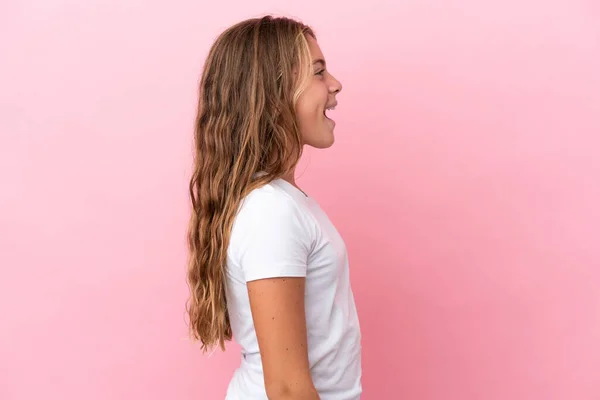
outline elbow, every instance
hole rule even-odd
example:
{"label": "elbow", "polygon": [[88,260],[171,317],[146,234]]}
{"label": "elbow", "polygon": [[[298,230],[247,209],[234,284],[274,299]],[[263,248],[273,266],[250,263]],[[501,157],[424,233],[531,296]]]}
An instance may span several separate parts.
{"label": "elbow", "polygon": [[309,381],[302,382],[287,382],[267,383],[265,387],[268,399],[271,400],[319,400],[318,394],[313,384]]}

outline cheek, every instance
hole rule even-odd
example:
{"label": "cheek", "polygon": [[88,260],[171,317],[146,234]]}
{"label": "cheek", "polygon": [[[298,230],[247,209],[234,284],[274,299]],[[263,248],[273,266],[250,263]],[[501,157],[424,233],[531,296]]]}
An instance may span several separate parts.
{"label": "cheek", "polygon": [[308,87],[300,97],[298,101],[298,113],[300,117],[305,117],[314,116],[315,114],[322,113],[328,98],[327,91],[324,84],[320,82],[315,82]]}

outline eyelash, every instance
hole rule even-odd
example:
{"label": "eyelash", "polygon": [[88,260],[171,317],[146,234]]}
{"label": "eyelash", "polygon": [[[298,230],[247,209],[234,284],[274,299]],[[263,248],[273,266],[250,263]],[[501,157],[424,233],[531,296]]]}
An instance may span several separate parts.
{"label": "eyelash", "polygon": [[322,76],[325,70],[323,69],[324,70],[320,70],[320,71],[315,74],[317,75],[321,75]]}

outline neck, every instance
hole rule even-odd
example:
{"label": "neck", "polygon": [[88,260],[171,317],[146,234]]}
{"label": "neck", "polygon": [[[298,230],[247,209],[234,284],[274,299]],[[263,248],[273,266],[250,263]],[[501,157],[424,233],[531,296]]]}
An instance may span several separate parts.
{"label": "neck", "polygon": [[296,184],[295,180],[295,176],[294,172],[296,171],[291,171],[291,172],[281,177],[281,179],[285,180],[286,181],[295,187],[307,197],[309,196]]}
{"label": "neck", "polygon": [[289,172],[281,177],[281,178],[294,186],[298,187],[297,186],[295,182],[295,170],[293,170]]}

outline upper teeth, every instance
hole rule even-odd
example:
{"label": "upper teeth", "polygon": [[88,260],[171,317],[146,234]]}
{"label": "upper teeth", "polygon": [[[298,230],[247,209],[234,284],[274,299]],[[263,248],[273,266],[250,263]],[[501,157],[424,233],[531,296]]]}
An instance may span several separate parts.
{"label": "upper teeth", "polygon": [[335,107],[330,107],[328,108],[326,109],[328,110],[335,110]]}

